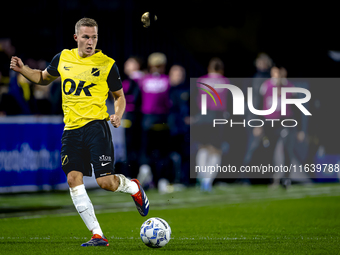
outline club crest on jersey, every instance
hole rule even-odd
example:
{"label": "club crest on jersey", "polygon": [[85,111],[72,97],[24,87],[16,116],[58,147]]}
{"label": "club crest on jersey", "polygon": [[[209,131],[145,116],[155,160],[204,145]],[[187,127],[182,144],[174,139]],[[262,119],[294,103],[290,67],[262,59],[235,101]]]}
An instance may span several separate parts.
{"label": "club crest on jersey", "polygon": [[92,68],[91,74],[94,76],[99,76],[100,74],[100,70],[97,68]]}

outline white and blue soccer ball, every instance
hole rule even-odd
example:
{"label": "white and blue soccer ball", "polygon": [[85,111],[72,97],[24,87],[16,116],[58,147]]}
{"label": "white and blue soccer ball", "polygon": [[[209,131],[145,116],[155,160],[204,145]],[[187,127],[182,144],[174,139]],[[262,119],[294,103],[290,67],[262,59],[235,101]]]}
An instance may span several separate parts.
{"label": "white and blue soccer ball", "polygon": [[140,230],[140,236],[143,243],[152,248],[160,248],[164,246],[168,243],[171,238],[171,229],[169,225],[165,220],[160,218],[154,217],[155,218],[150,218],[143,223]]}

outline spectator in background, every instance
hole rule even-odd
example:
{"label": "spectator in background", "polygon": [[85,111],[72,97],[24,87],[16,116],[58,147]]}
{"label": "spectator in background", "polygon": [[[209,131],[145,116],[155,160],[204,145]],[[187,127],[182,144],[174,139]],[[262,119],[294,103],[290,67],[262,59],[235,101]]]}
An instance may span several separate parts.
{"label": "spectator in background", "polygon": [[255,61],[256,72],[254,75],[255,78],[266,78],[270,77],[270,72],[272,65],[273,67],[273,62],[271,58],[265,53],[259,53]]}
{"label": "spectator in background", "polygon": [[0,39],[0,71],[2,74],[2,76],[0,80],[0,86],[4,85],[6,86],[9,84],[10,80],[10,76],[9,69],[7,64],[10,60],[12,55],[16,54],[15,53],[15,47],[12,45],[11,40],[10,38],[4,38]]}
{"label": "spectator in background", "polygon": [[128,58],[124,64],[124,71],[126,75],[127,75],[129,79],[134,80],[137,84],[143,77],[145,72],[141,71],[141,67],[143,63],[142,59],[141,59],[138,57],[130,57],[129,60]]}
{"label": "spectator in background", "polygon": [[[203,167],[221,165],[222,159],[222,146],[226,141],[227,139],[220,124],[213,129],[211,124],[213,119],[228,119],[227,106],[227,97],[228,89],[216,89],[221,99],[222,103],[215,104],[212,98],[207,97],[207,110],[210,110],[209,114],[205,115],[199,114],[199,119],[197,120],[198,130],[194,135],[200,144],[196,157],[196,165]],[[224,77],[224,64],[220,58],[212,58],[208,65],[207,71],[209,73],[197,79],[198,86],[207,90],[214,94],[209,88],[202,84],[203,83],[213,87],[216,84],[228,84],[230,83],[228,78]],[[217,172],[211,174],[199,172],[196,179],[199,181],[202,191],[206,191],[210,192],[212,189],[213,182],[217,175]],[[198,106],[201,107],[201,95],[207,93],[199,89],[198,96]]]}
{"label": "spectator in background", "polygon": [[[6,94],[6,88],[3,87],[5,86],[0,86],[0,117],[5,115],[5,113],[2,109],[2,96],[5,92]],[[1,82],[2,75],[0,71],[0,80]]]}
{"label": "spectator in background", "polygon": [[51,105],[51,114],[54,115],[61,115],[63,114],[62,105],[61,83],[61,78],[57,78],[56,80],[51,83],[49,92],[50,90],[49,98]]}
{"label": "spectator in background", "polygon": [[[252,80],[253,96],[253,104],[255,109],[260,109],[257,107],[260,107],[262,103],[262,99],[260,93],[260,88],[263,83],[264,82],[269,78],[271,77],[271,68],[273,65],[273,63],[270,57],[265,53],[260,53],[256,59],[255,62],[256,69],[256,73],[254,75]],[[250,120],[251,118],[255,116],[248,116]]]}
{"label": "spectator in background", "polygon": [[141,60],[136,57],[129,57],[124,64],[124,72],[128,78],[122,82],[123,90],[125,95],[126,103],[126,107],[122,122],[122,125],[125,129],[125,139],[127,155],[127,163],[123,170],[126,176],[134,177],[138,175],[139,160],[138,156],[140,151],[141,124],[141,112],[140,114],[141,96],[139,86],[138,84],[145,74],[140,70],[141,66]]}
{"label": "spectator in background", "polygon": [[184,68],[179,65],[174,65],[170,68],[169,75],[171,88],[170,89],[170,98],[171,104],[170,113],[168,119],[168,123],[169,125],[171,138],[170,143],[171,157],[174,164],[175,172],[175,183],[180,183],[189,184],[189,177],[190,173],[188,172],[190,155],[190,133],[189,135],[190,128],[189,124],[190,112],[189,104],[190,88],[189,84],[186,83],[186,73]]}
{"label": "spectator in background", "polygon": [[145,186],[151,183],[151,171],[153,174],[153,183],[158,186],[158,182],[161,178],[159,189],[160,192],[166,192],[167,180],[171,180],[173,177],[170,172],[170,165],[168,161],[168,146],[166,146],[169,142],[169,129],[167,125],[167,120],[170,108],[170,101],[169,96],[170,84],[168,75],[165,74],[167,59],[164,53],[156,52],[149,55],[148,60],[149,74],[145,75],[140,83],[141,95],[141,111],[143,115],[142,120],[142,137],[140,167],[138,177],[142,184]]}
{"label": "spectator in background", "polygon": [[[271,58],[265,53],[259,53],[255,61],[256,71],[252,79],[253,99],[253,105],[255,109],[261,109],[263,103],[263,99],[260,90],[261,85],[269,78],[271,78],[271,69],[273,62]],[[256,150],[259,152],[262,147],[262,142],[263,136],[262,129],[255,127],[255,128],[247,126],[247,132],[248,138],[247,147],[243,163],[243,165],[249,165],[253,164],[257,165],[261,161],[261,157],[252,157]],[[249,111],[248,107],[246,107],[247,111],[246,116],[247,123],[251,119],[258,118],[254,114]],[[258,160],[258,162],[254,161]]]}
{"label": "spectator in background", "polygon": [[33,91],[33,86],[25,77],[20,74],[15,73],[10,80],[9,88],[7,93],[2,94],[0,102],[0,111],[7,115],[16,115],[37,114],[37,106]]}
{"label": "spectator in background", "polygon": [[[265,123],[264,129],[260,128],[259,133],[264,132],[268,145],[268,151],[267,156],[270,161],[266,163],[277,165],[291,165],[294,155],[294,146],[296,139],[297,132],[296,131],[296,127],[284,127],[281,125],[276,125],[272,128],[271,124]],[[281,115],[281,87],[294,87],[294,85],[288,81],[286,68],[279,68],[275,66],[271,68],[271,77],[273,78],[267,80],[261,85],[260,92],[263,97],[263,110],[267,110],[272,107],[273,89],[275,86],[277,89],[278,98],[276,110],[271,114],[265,116],[266,119],[294,119],[294,113],[290,104],[287,104],[285,117]],[[282,186],[286,188],[291,185],[291,181],[288,177],[289,173],[279,173],[273,175],[273,185],[276,186],[281,181]],[[295,95],[291,93],[287,93],[285,98],[291,98]]]}
{"label": "spectator in background", "polygon": [[[37,114],[48,115],[52,113],[52,104],[50,100],[51,94],[51,89],[52,83],[46,86],[42,86],[35,84],[33,84],[33,91],[35,99],[36,99],[37,110]],[[32,59],[28,59],[26,62],[28,66],[29,66],[35,69],[44,70],[47,66],[47,65],[46,61],[42,60],[38,60],[38,61]]]}
{"label": "spectator in background", "polygon": [[[15,49],[11,42],[11,38],[1,38],[0,41],[0,115],[9,115],[18,114],[21,112],[21,108],[15,104],[15,99],[12,95],[8,93],[10,89],[9,85],[10,83],[10,71],[8,67],[8,63],[11,57],[15,53]],[[10,104],[9,106],[6,104]]]}
{"label": "spectator in background", "polygon": [[[0,104],[0,111],[4,112],[6,115],[37,114],[47,115],[52,114],[62,114],[61,107],[61,101],[62,100],[58,100],[58,106],[52,105],[51,98],[57,96],[61,99],[60,82],[55,81],[54,83],[58,83],[58,87],[59,91],[54,89],[53,91],[58,93],[53,95],[51,92],[52,83],[46,86],[39,86],[29,81],[23,76],[20,74],[12,72],[10,82],[7,93],[3,93],[2,98]],[[35,69],[44,70],[46,67],[46,61],[42,60],[27,59],[26,62],[28,65]],[[51,111],[55,109],[61,109],[53,112]]]}

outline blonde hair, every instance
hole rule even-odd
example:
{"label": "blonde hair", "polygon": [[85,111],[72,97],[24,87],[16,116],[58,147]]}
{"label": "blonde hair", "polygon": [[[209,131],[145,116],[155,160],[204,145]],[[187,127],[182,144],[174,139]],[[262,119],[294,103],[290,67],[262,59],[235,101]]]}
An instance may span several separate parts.
{"label": "blonde hair", "polygon": [[164,54],[160,52],[156,52],[151,54],[150,54],[148,58],[148,65],[151,66],[156,66],[165,65],[167,63],[167,59],[165,55],[166,54]]}
{"label": "blonde hair", "polygon": [[94,19],[88,18],[83,18],[81,19],[76,23],[75,28],[75,33],[78,34],[78,32],[81,26],[92,27],[97,27],[98,30],[98,25],[96,21]]}

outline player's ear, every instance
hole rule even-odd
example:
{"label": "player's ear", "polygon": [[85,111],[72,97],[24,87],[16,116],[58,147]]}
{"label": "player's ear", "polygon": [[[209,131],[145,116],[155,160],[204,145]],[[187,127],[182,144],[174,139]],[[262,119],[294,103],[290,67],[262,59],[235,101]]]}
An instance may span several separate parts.
{"label": "player's ear", "polygon": [[74,34],[74,40],[77,41],[77,34]]}

